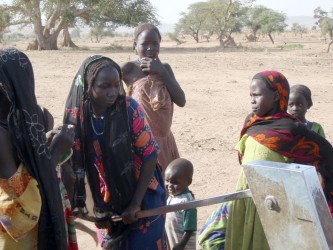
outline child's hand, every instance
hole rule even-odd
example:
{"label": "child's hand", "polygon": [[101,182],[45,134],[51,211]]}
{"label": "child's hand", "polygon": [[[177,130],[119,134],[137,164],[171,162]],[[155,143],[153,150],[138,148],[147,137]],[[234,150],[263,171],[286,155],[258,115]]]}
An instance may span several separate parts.
{"label": "child's hand", "polygon": [[143,72],[150,73],[161,74],[164,67],[159,59],[160,58],[151,59],[153,58],[143,57],[145,58],[141,58],[141,61],[140,66]]}
{"label": "child's hand", "polygon": [[136,221],[137,221],[137,219],[135,215],[139,210],[140,212],[140,208],[139,206],[135,206],[131,205],[133,206],[130,205],[122,214],[121,216],[124,223],[125,224],[130,224]]}

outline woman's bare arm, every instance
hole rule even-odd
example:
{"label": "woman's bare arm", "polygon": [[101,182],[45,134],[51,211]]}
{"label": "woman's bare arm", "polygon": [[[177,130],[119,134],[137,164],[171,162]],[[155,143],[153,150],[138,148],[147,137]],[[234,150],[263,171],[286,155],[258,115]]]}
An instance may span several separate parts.
{"label": "woman's bare arm", "polygon": [[132,223],[136,220],[135,216],[136,212],[140,211],[143,198],[146,192],[153,175],[156,167],[157,157],[158,156],[154,156],[147,161],[143,163],[141,170],[141,172],[135,192],[130,205],[129,206],[124,212],[122,215],[123,223],[128,224]]}

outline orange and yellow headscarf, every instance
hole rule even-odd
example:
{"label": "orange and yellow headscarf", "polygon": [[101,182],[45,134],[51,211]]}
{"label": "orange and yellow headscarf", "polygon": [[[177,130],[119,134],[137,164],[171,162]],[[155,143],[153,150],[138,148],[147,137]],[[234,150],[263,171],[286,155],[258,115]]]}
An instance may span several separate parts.
{"label": "orange and yellow headscarf", "polygon": [[266,71],[258,73],[252,78],[255,79],[259,79],[264,81],[271,90],[277,91],[280,97],[279,106],[279,111],[284,112],[286,112],[289,98],[289,94],[290,90],[288,81],[285,76],[281,73],[276,71]]}

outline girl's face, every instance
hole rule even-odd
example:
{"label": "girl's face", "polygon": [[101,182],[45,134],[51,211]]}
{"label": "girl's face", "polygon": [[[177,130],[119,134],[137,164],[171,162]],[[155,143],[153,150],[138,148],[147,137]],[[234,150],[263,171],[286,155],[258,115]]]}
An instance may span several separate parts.
{"label": "girl's face", "polygon": [[261,117],[265,116],[274,115],[276,111],[277,107],[277,101],[279,100],[279,96],[278,96],[276,91],[271,90],[262,80],[258,79],[253,79],[250,85],[250,89],[251,103],[252,110],[256,115]]}
{"label": "girl's face", "polygon": [[288,113],[297,117],[299,120],[304,121],[305,121],[305,115],[307,111],[308,107],[308,104],[305,97],[301,94],[296,92],[291,92],[289,97],[288,108]]}
{"label": "girl's face", "polygon": [[139,35],[135,44],[137,52],[140,58],[146,57],[154,59],[158,57],[159,52],[160,48],[160,39],[156,31],[152,30],[145,30]]}
{"label": "girl's face", "polygon": [[118,71],[113,67],[105,67],[100,70],[97,74],[94,82],[90,89],[89,94],[91,98],[92,102],[93,108],[103,112],[114,104],[119,94],[121,81],[119,75]]}

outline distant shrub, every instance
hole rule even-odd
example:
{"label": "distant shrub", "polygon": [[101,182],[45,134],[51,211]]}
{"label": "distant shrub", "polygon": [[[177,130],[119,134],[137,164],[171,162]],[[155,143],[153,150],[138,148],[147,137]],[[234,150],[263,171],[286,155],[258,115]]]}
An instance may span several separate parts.
{"label": "distant shrub", "polygon": [[4,34],[3,38],[6,40],[11,41],[19,41],[24,40],[27,38],[21,33],[14,32],[16,33],[12,33]]}
{"label": "distant shrub", "polygon": [[79,46],[80,50],[83,50],[88,51],[91,49],[87,46],[80,46],[80,48]]}
{"label": "distant shrub", "polygon": [[114,43],[110,43],[110,45],[102,49],[108,50],[112,50],[115,51],[124,50],[124,47],[120,45]]}
{"label": "distant shrub", "polygon": [[301,49],[305,46],[301,44],[288,44],[284,46],[284,48],[291,49]]}
{"label": "distant shrub", "polygon": [[115,37],[123,37],[127,38],[128,37],[132,37],[133,36],[132,33],[128,32],[114,32],[113,35]]}
{"label": "distant shrub", "polygon": [[285,43],[282,45],[278,45],[274,47],[278,48],[282,50],[285,49],[301,49],[305,46],[301,44],[289,44]]}
{"label": "distant shrub", "polygon": [[178,34],[174,33],[168,33],[169,40],[170,38],[171,40],[176,42],[178,46],[179,45],[183,43],[185,43],[185,41],[182,41],[181,38],[178,37]]}

